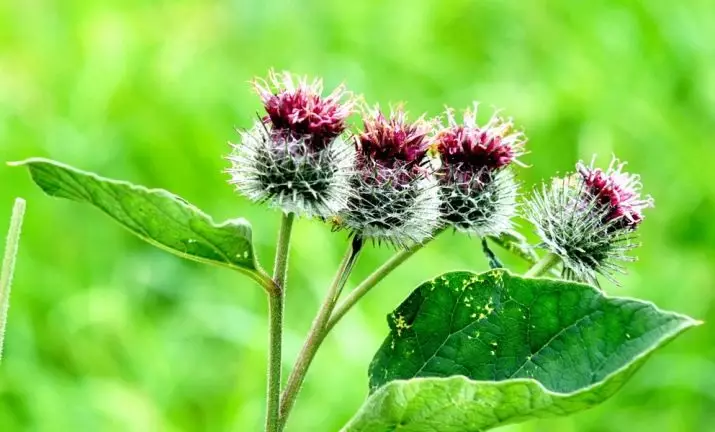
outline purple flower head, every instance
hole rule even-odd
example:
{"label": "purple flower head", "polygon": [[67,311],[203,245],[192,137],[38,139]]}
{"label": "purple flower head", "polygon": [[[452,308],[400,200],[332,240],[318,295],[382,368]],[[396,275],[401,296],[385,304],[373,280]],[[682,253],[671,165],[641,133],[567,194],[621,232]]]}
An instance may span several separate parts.
{"label": "purple flower head", "polygon": [[467,110],[464,115],[464,120],[461,125],[456,121],[453,110],[447,109],[448,125],[438,132],[434,140],[433,146],[441,157],[443,170],[454,174],[459,171],[462,181],[469,181],[475,175],[481,176],[488,173],[493,173],[506,167],[517,160],[523,153],[523,148],[526,140],[523,134],[514,130],[512,122],[495,115],[483,126],[477,125],[477,103],[472,110]]}
{"label": "purple flower head", "polygon": [[341,211],[347,204],[349,192],[349,182],[354,173],[355,159],[355,150],[342,134],[346,128],[346,119],[352,112],[354,101],[341,85],[327,97],[322,96],[322,83],[318,78],[311,83],[305,78],[294,79],[288,72],[278,74],[271,71],[267,80],[254,80],[254,88],[262,100],[267,115],[255,123],[251,130],[240,130],[241,142],[232,145],[233,151],[228,157],[232,164],[228,171],[231,176],[230,182],[246,197],[256,202],[265,202],[284,211],[308,217],[330,218]]}
{"label": "purple flower head", "polygon": [[641,185],[638,176],[622,172],[625,165],[614,158],[606,170],[596,168],[592,162],[590,166],[579,163],[575,174],[554,180],[551,185],[544,185],[527,204],[527,217],[535,226],[543,247],[562,259],[564,277],[588,282],[597,286],[597,274],[601,274],[616,284],[615,273],[625,273],[624,263],[636,260],[627,253],[638,247],[635,230],[643,219],[643,209],[654,206],[651,197],[642,198],[640,193]]}
{"label": "purple flower head", "polygon": [[365,130],[357,137],[358,160],[364,165],[371,162],[385,168],[393,168],[411,165],[416,166],[420,164],[424,158],[429,147],[427,136],[431,130],[431,125],[421,117],[413,122],[409,122],[405,112],[400,108],[393,110],[387,118],[379,109],[378,107],[365,113],[363,121]]}
{"label": "purple flower head", "polygon": [[444,226],[451,226],[461,231],[481,236],[498,235],[509,231],[512,227],[511,219],[515,216],[518,187],[513,175],[507,168],[523,153],[523,147],[526,140],[521,132],[514,132],[512,122],[495,115],[484,125],[477,125],[477,103],[472,110],[466,110],[461,124],[455,119],[454,110],[448,109],[446,113],[448,123],[434,137],[432,147],[440,156],[441,163],[437,173],[442,199],[442,218]]}
{"label": "purple flower head", "polygon": [[431,131],[431,125],[422,118],[410,123],[403,110],[395,109],[387,117],[377,108],[364,114],[364,131],[356,137],[356,172],[351,181],[352,191],[338,228],[348,229],[355,235],[380,243],[386,243],[405,248],[424,241],[432,235],[439,223],[440,202],[437,185],[431,171],[426,168],[429,144],[427,136]]}
{"label": "purple flower head", "polygon": [[577,164],[577,170],[582,179],[585,192],[590,198],[594,199],[599,208],[605,211],[604,222],[612,222],[621,228],[635,229],[642,221],[644,217],[642,212],[646,208],[654,206],[651,197],[641,198],[640,191],[641,186],[638,176],[623,172],[624,163],[620,163],[614,158],[606,171],[592,166],[586,166],[582,163]]}
{"label": "purple flower head", "polygon": [[342,85],[338,87],[328,96],[322,97],[323,85],[322,80],[316,79],[309,83],[306,77],[295,78],[288,72],[278,73],[271,71],[267,80],[257,79],[253,82],[255,90],[262,100],[267,114],[263,119],[264,124],[271,125],[271,132],[278,141],[291,140],[305,140],[309,147],[317,151],[325,148],[347,128],[346,120],[353,112],[354,102],[351,96]]}

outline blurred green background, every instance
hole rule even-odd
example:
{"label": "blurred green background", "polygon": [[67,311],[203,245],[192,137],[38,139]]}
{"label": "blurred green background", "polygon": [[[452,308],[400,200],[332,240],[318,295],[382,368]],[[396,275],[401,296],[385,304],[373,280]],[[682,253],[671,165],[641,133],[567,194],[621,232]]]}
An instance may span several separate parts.
{"label": "blurred green background", "polygon": [[[330,87],[342,81],[373,103],[407,102],[412,113],[438,114],[445,104],[465,108],[475,99],[506,110],[528,134],[530,154],[523,158],[531,167],[518,172],[526,188],[597,153],[606,164],[612,152],[629,161],[657,202],[642,227],[643,246],[622,287],[604,285],[608,293],[650,299],[662,307],[715,323],[715,144],[715,8],[711,1],[513,1],[411,0],[309,1],[129,0],[1,0],[0,5],[0,161],[43,155],[101,174],[174,191],[220,219],[242,216],[252,220],[260,259],[270,268],[278,214],[242,200],[225,182],[227,141],[236,139],[235,127],[249,127],[261,107],[246,82],[273,67],[324,78]],[[1,166],[0,179],[0,231],[4,231],[14,196],[28,199],[28,211],[13,293],[4,361],[0,369],[0,431],[257,431],[262,427],[266,346],[266,301],[261,290],[239,274],[187,262],[140,242],[92,208],[43,196],[22,169]],[[367,365],[387,332],[385,317],[419,282],[448,270],[486,268],[476,239],[445,235],[394,273],[339,325],[317,357],[291,421],[289,431],[337,431],[365,398]],[[685,334],[649,361],[620,394],[599,408],[574,416],[507,427],[503,431],[715,431],[715,334],[709,324]],[[287,310],[285,369],[293,362],[326,285],[345,248],[346,239],[320,223],[301,220],[295,232]],[[351,280],[352,287],[392,252],[368,247]],[[515,270],[524,265],[501,254]]]}

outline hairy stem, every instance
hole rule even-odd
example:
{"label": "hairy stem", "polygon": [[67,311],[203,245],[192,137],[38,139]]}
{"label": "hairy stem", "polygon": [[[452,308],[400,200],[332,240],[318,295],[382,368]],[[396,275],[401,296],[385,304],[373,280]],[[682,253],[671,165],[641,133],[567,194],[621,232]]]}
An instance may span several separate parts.
{"label": "hairy stem", "polygon": [[538,277],[543,275],[556,265],[561,261],[559,256],[552,253],[548,253],[533,265],[524,275],[526,277]]}
{"label": "hairy stem", "polygon": [[293,213],[283,214],[280,228],[275,258],[273,281],[273,289],[269,291],[269,350],[266,409],[266,419],[265,428],[266,432],[275,432],[280,431],[279,418],[281,376],[282,342],[284,298],[286,286],[286,279],[290,242],[290,238],[294,217]]}
{"label": "hairy stem", "polygon": [[250,277],[260,285],[269,295],[276,289],[276,285],[273,279],[266,271],[259,267],[256,271],[253,271],[247,274]]}
{"label": "hairy stem", "polygon": [[12,279],[15,265],[25,208],[25,201],[18,197],[15,201],[11,217],[4,256],[0,270],[0,362],[2,359],[5,333],[11,288]]}
{"label": "hairy stem", "polygon": [[341,320],[344,315],[374,287],[380,282],[389,274],[425,246],[426,242],[420,244],[416,244],[407,249],[402,250],[394,255],[386,262],[355,288],[335,310],[327,323],[325,334],[331,331],[334,326]]}
{"label": "hairy stem", "polygon": [[356,262],[362,247],[362,241],[361,237],[355,237],[343,258],[334,279],[329,288],[325,298],[312,324],[310,331],[299,355],[293,370],[290,375],[282,396],[280,410],[280,418],[281,430],[285,425],[289,414],[295,402],[309,367],[326,333],[326,326],[341,292]]}

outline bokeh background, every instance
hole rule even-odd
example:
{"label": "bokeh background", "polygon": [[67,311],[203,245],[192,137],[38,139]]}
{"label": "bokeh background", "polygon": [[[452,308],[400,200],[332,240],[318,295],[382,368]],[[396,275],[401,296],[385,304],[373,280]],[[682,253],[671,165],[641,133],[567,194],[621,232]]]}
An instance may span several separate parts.
{"label": "bokeh background", "polygon": [[[529,136],[528,168],[518,171],[526,189],[596,153],[605,164],[613,153],[628,161],[658,203],[642,226],[643,247],[622,286],[604,285],[609,294],[646,298],[663,307],[715,323],[715,145],[715,7],[710,0],[662,1],[570,1],[362,0],[358,1],[220,0],[1,0],[0,5],[0,161],[43,155],[109,176],[167,189],[183,196],[219,219],[243,216],[252,220],[259,257],[270,268],[279,214],[246,202],[225,183],[227,141],[236,140],[235,127],[249,127],[261,107],[246,82],[273,67],[324,78],[328,87],[342,82],[374,103],[406,102],[411,112],[438,115],[445,104],[460,108],[480,99],[488,115],[493,107],[503,108]],[[262,427],[266,347],[266,301],[260,289],[238,274],[181,260],[137,240],[92,208],[43,196],[22,169],[1,166],[0,171],[0,221],[6,221],[15,195],[28,199],[28,211],[13,293],[4,360],[0,369],[0,431],[257,431]],[[487,268],[476,239],[445,235],[393,274],[338,326],[316,359],[290,423],[289,431],[337,431],[367,396],[366,365],[388,331],[385,316],[420,282],[446,270]],[[709,324],[687,333],[653,358],[616,397],[600,407],[575,416],[505,427],[503,431],[715,431],[715,334]],[[301,220],[296,226],[288,292],[285,370],[291,365],[347,240],[320,223]],[[370,247],[363,255],[349,285],[355,285],[392,252]],[[512,268],[523,271],[523,264],[502,254]]]}

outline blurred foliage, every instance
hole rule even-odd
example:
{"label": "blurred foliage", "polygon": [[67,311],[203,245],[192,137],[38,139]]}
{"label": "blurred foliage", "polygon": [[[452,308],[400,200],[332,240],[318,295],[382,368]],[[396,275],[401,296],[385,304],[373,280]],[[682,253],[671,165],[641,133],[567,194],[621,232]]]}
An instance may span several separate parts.
{"label": "blurred foliage", "polygon": [[[237,138],[233,127],[249,127],[260,108],[246,81],[272,67],[324,77],[329,87],[344,80],[350,88],[383,105],[405,100],[413,113],[439,114],[445,103],[460,108],[480,99],[487,113],[500,106],[526,130],[531,150],[519,175],[526,188],[597,153],[605,164],[612,152],[629,161],[657,202],[642,227],[643,248],[621,287],[606,285],[609,294],[639,297],[707,321],[715,322],[715,148],[711,138],[715,120],[715,11],[710,0],[574,2],[570,0],[519,2],[450,0],[270,1],[173,0],[3,0],[0,4],[0,161],[43,155],[109,176],[169,189],[221,219],[242,216],[252,220],[260,259],[269,267],[279,215],[248,203],[226,185],[226,142]],[[140,242],[91,208],[47,198],[30,182],[24,169],[0,167],[0,220],[7,220],[15,195],[28,198],[28,212],[11,305],[4,363],[0,368],[0,431],[254,431],[262,426],[266,348],[266,303],[262,291],[241,275],[184,261]],[[318,356],[292,418],[290,431],[335,431],[348,419],[367,394],[367,364],[387,332],[385,317],[418,283],[446,270],[487,268],[477,239],[445,235],[393,274],[344,319]],[[508,427],[504,431],[715,431],[715,333],[705,326],[684,336],[653,358],[618,396],[601,407],[576,416]],[[316,222],[300,221],[295,232],[287,307],[286,372],[295,357],[323,291],[346,245],[345,237]],[[352,287],[391,253],[388,249],[367,248],[351,280]],[[524,265],[504,255],[511,267],[522,271]]]}

